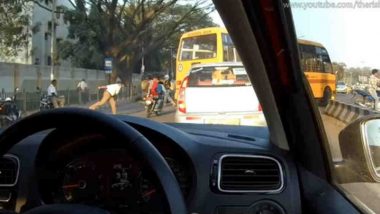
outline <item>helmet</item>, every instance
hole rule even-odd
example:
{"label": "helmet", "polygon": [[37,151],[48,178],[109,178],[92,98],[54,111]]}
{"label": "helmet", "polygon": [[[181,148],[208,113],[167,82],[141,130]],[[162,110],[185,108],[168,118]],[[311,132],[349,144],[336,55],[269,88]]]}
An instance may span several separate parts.
{"label": "helmet", "polygon": [[151,100],[147,100],[145,101],[146,105],[151,105],[152,103],[152,101]]}
{"label": "helmet", "polygon": [[8,97],[4,100],[7,101],[11,101],[13,100],[9,97]]}
{"label": "helmet", "polygon": [[168,80],[169,79],[169,75],[167,73],[164,77],[165,80]]}

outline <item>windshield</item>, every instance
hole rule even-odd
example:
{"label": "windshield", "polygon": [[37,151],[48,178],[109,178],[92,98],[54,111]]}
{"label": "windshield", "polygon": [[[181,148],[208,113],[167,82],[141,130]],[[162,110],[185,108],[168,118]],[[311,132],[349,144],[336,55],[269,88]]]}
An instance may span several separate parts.
{"label": "windshield", "polygon": [[211,58],[215,58],[217,53],[216,50],[217,49],[216,44],[217,39],[216,38],[216,34],[212,34],[210,35],[198,36],[190,38],[184,38],[182,42],[181,49],[181,60],[205,59]]}
{"label": "windshield", "polygon": [[[211,0],[171,1],[138,1],[37,0],[33,1],[23,0],[19,2],[2,3],[3,8],[0,23],[1,28],[0,55],[0,111],[1,127],[6,127],[23,117],[41,111],[47,111],[54,108],[77,107],[86,108],[111,114],[139,116],[160,122],[252,126],[266,126],[266,121],[258,99],[243,65],[239,63],[240,57],[231,38]],[[324,58],[319,56],[315,48],[315,58]]]}
{"label": "windshield", "polygon": [[[301,65],[306,73],[306,78],[316,104],[320,107],[318,112],[321,116],[329,143],[326,152],[331,159],[330,166],[333,171],[334,177],[337,187],[342,188],[351,195],[364,204],[375,213],[380,213],[380,206],[370,201],[379,199],[377,190],[380,184],[374,181],[379,174],[378,164],[380,159],[378,136],[379,128],[379,123],[369,123],[366,131],[373,137],[364,143],[358,138],[354,138],[354,134],[360,137],[360,133],[365,133],[364,129],[358,129],[345,132],[346,128],[358,119],[363,119],[367,114],[378,115],[380,109],[378,103],[379,96],[380,76],[378,72],[379,65],[377,55],[380,45],[377,35],[379,34],[379,29],[373,26],[370,20],[379,20],[380,8],[369,1],[336,1],[316,2],[301,0],[292,0],[289,5],[292,10],[294,22],[299,43],[299,52],[301,60]],[[369,183],[373,184],[373,190],[367,192],[363,186]]]}

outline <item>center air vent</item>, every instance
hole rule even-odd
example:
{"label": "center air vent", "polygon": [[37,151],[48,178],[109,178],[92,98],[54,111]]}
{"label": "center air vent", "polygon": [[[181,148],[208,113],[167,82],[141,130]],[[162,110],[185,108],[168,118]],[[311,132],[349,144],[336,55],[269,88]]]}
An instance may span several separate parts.
{"label": "center air vent", "polygon": [[18,177],[19,169],[19,161],[17,157],[12,155],[4,155],[4,156],[0,158],[0,186],[12,186],[16,185]]}
{"label": "center air vent", "polygon": [[277,160],[271,157],[251,155],[223,155],[220,159],[219,163],[218,178],[218,187],[220,191],[225,192],[268,192],[272,193],[281,191],[283,184],[283,174],[281,165]]}

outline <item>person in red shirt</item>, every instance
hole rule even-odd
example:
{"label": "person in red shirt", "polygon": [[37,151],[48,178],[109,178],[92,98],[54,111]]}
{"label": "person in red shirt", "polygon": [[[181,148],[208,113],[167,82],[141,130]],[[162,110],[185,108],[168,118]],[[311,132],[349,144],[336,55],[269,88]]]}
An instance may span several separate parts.
{"label": "person in red shirt", "polygon": [[151,97],[156,97],[158,96],[157,89],[159,81],[157,76],[154,76],[149,85],[149,87],[147,97],[153,96]]}

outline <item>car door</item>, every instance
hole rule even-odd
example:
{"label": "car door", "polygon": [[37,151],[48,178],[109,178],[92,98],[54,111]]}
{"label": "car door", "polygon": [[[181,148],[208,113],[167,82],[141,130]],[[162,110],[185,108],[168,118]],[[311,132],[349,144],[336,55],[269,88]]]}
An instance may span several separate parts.
{"label": "car door", "polygon": [[318,108],[312,97],[312,92],[300,67],[296,35],[290,8],[284,6],[290,2],[271,0],[254,1],[244,0],[240,1],[232,0],[225,0],[221,1],[215,0],[215,5],[222,17],[229,32],[237,47],[247,71],[251,77],[256,92],[263,107],[272,139],[280,148],[289,149],[297,163],[302,194],[303,213],[357,213],[361,210],[354,204],[352,199],[333,184],[334,179],[331,152]]}

